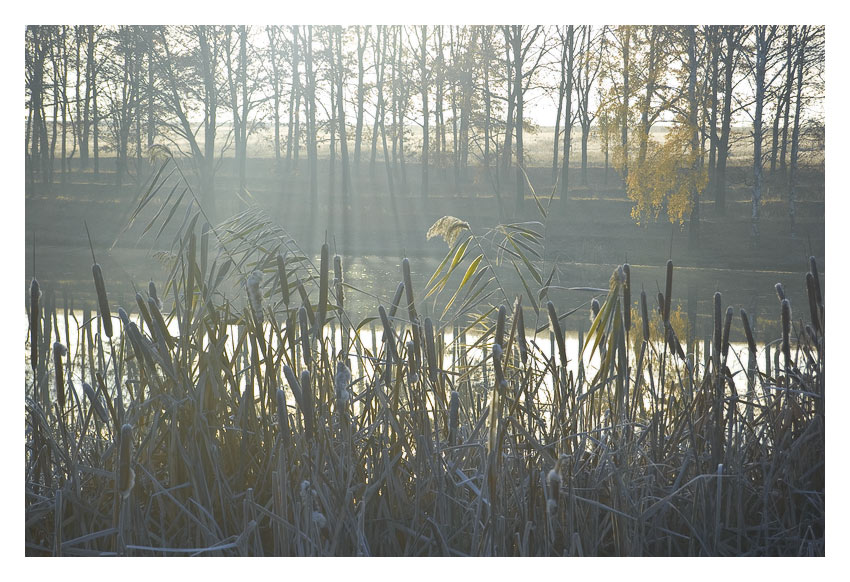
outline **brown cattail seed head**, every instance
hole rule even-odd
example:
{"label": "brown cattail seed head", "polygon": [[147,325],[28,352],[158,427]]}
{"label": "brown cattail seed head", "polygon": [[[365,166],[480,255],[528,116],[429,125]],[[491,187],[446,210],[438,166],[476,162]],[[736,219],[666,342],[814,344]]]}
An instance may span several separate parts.
{"label": "brown cattail seed head", "polygon": [[40,308],[39,303],[41,296],[40,285],[34,277],[31,282],[30,291],[30,326],[31,358],[31,366],[35,374],[37,365],[38,353]]}
{"label": "brown cattail seed head", "polygon": [[67,348],[59,342],[54,342],[53,347],[56,389],[57,393],[57,399],[60,411],[64,412],[65,406],[65,388],[64,369],[62,360],[67,354]]}
{"label": "brown cattail seed head", "polygon": [[249,276],[246,281],[246,285],[249,302],[256,326],[262,326],[264,319],[262,301],[262,293],[260,289],[260,285],[263,276],[262,272],[258,270],[254,270]]}
{"label": "brown cattail seed head", "polygon": [[623,289],[623,294],[624,325],[626,330],[630,332],[631,324],[631,300],[630,277],[630,265],[626,263],[622,267],[625,277],[625,281]]}
{"label": "brown cattail seed head", "polygon": [[780,302],[786,299],[786,295],[785,294],[783,285],[780,283],[776,283],[775,288],[778,297],[780,301]]}
{"label": "brown cattail seed head", "polygon": [[102,321],[104,332],[111,339],[113,331],[110,311],[109,307],[107,294],[100,264],[94,263],[92,267],[92,271],[98,299],[98,305]]}
{"label": "brown cattail seed head", "polygon": [[128,424],[124,424],[121,429],[120,435],[119,462],[119,472],[118,487],[119,493],[125,500],[129,495],[134,485],[135,477],[135,473],[131,466],[131,453],[132,427]]}
{"label": "brown cattail seed head", "polygon": [[641,290],[641,308],[642,328],[644,341],[649,341],[649,322],[647,302],[647,297],[645,291]]}
{"label": "brown cattail seed head", "polygon": [[665,299],[663,313],[663,321],[668,324],[671,312],[672,283],[673,271],[673,264],[672,260],[668,260],[666,264],[666,281],[664,299]]}

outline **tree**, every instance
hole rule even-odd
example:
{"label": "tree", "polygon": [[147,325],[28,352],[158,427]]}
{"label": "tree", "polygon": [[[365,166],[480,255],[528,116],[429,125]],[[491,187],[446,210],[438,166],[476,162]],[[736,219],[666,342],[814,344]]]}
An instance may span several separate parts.
{"label": "tree", "polygon": [[755,60],[753,67],[755,103],[755,113],[753,119],[753,180],[751,226],[751,242],[752,246],[758,246],[760,238],[760,231],[759,226],[761,201],[763,193],[763,166],[764,162],[762,149],[763,135],[763,112],[766,89],[765,79],[771,47],[777,36],[778,26],[772,25],[754,26]]}

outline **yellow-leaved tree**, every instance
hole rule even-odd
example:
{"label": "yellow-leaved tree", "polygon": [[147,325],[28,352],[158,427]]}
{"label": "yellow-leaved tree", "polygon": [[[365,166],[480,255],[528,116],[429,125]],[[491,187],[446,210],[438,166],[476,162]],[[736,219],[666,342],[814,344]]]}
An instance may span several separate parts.
{"label": "yellow-leaved tree", "polygon": [[633,203],[632,216],[640,225],[648,220],[657,220],[663,212],[672,223],[677,223],[682,226],[691,213],[695,200],[694,194],[701,195],[708,183],[708,174],[706,168],[698,164],[698,152],[691,147],[693,129],[687,121],[679,119],[665,136],[662,142],[649,138],[647,145],[647,154],[643,163],[633,165],[627,177],[627,192]]}

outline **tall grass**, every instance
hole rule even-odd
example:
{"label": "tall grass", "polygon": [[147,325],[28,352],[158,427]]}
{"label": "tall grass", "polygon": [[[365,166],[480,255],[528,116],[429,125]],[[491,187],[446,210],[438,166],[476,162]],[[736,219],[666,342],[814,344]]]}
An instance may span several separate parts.
{"label": "tall grass", "polygon": [[[639,312],[632,313],[630,267],[616,269],[578,353],[568,353],[560,323],[565,317],[547,297],[552,286],[538,229],[529,223],[499,227],[496,256],[488,255],[487,238],[467,226],[451,241],[446,259],[423,290],[412,286],[413,262],[403,259],[393,299],[386,305],[376,297],[373,314],[354,322],[344,308],[343,295],[360,292],[344,279],[344,263],[335,256],[331,281],[329,245],[324,245],[318,265],[255,209],[198,233],[198,209],[190,206],[172,249],[172,265],[161,294],[137,295],[138,314],[121,313],[114,331],[107,310],[80,322],[78,347],[67,360],[44,358],[52,341],[49,304],[40,305],[37,283],[31,295],[31,376],[26,383],[26,552],[30,555],[442,555],[557,556],[566,555],[824,555],[824,310],[816,264],[811,260],[808,284],[811,321],[793,320],[787,298],[777,308],[784,324],[780,343],[781,359],[770,369],[758,364],[761,353],[745,312],[740,311],[749,346],[737,354],[728,344],[733,311],[716,296],[716,341],[707,341],[704,355],[685,353],[670,320],[673,268],[670,262],[657,318],[650,317],[643,290]],[[507,304],[492,301],[508,295],[490,266],[495,260],[511,260],[528,293]],[[104,306],[106,272],[93,269],[99,305]],[[729,357],[746,359],[743,376],[730,373]],[[556,350],[543,350],[543,333],[553,333]],[[640,315],[642,335],[629,340],[630,329]],[[78,399],[73,378],[88,378]],[[361,340],[377,324],[374,344]]]}

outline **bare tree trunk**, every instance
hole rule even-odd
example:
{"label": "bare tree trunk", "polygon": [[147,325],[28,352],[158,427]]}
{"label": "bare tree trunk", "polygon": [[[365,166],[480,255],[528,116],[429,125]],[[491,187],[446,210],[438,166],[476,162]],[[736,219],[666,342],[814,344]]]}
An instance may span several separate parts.
{"label": "bare tree trunk", "polygon": [[365,28],[366,37],[361,40],[361,28],[358,24],[355,28],[357,36],[358,74],[357,97],[357,104],[354,152],[355,163],[359,173],[359,168],[361,161],[361,146],[364,116],[365,89],[364,82],[364,55],[368,40],[369,33],[369,29]]}
{"label": "bare tree trunk", "polygon": [[422,173],[420,194],[422,198],[427,198],[428,194],[428,165],[429,143],[429,122],[428,99],[428,85],[429,77],[427,69],[427,26],[424,25],[420,27],[420,90],[422,102],[422,116],[423,116],[421,168]]}
{"label": "bare tree trunk", "polygon": [[726,26],[724,34],[726,43],[726,50],[724,56],[724,95],[721,119],[721,132],[718,150],[718,157],[715,175],[715,186],[714,190],[715,196],[714,205],[716,215],[723,216],[726,212],[726,171],[729,149],[729,141],[731,129],[731,109],[735,53],[739,33],[734,26]]}
{"label": "bare tree trunk", "polygon": [[793,81],[793,77],[792,54],[793,50],[792,41],[792,35],[795,27],[788,25],[788,35],[786,81],[786,96],[784,105],[783,120],[783,125],[781,139],[781,148],[779,160],[780,171],[784,177],[787,171],[786,158],[788,139],[790,104]]}
{"label": "bare tree trunk", "polygon": [[696,33],[695,26],[691,25],[688,28],[688,61],[689,77],[688,88],[689,122],[691,134],[691,154],[693,158],[691,169],[691,199],[692,207],[689,228],[689,246],[692,251],[697,249],[699,242],[700,217],[699,193],[695,184],[695,176],[699,169],[699,163],[698,159],[699,139],[697,123],[697,104],[696,95],[697,73],[696,46]]}
{"label": "bare tree trunk", "polygon": [[337,115],[339,126],[340,149],[342,170],[342,192],[343,198],[347,201],[351,192],[351,183],[344,110],[344,89],[343,68],[341,52],[342,38],[342,27],[335,27],[337,40],[336,45],[337,69]]}
{"label": "bare tree trunk", "polygon": [[564,132],[563,157],[561,171],[560,197],[562,205],[565,204],[568,197],[569,175],[569,168],[571,148],[572,112],[573,73],[574,63],[574,25],[568,25],[566,38],[567,48],[566,81],[565,93],[566,98]]}
{"label": "bare tree trunk", "polygon": [[797,179],[799,147],[800,120],[802,100],[802,94],[804,70],[805,48],[808,30],[808,26],[803,26],[799,29],[797,45],[796,74],[796,93],[795,110],[791,141],[790,169],[789,174],[789,209],[790,231],[792,239],[796,237],[796,219]]}
{"label": "bare tree trunk", "polygon": [[751,227],[751,242],[752,246],[758,246],[760,238],[760,208],[762,196],[763,180],[763,165],[762,152],[763,130],[762,123],[765,89],[765,78],[767,58],[773,39],[776,27],[762,26],[755,26],[756,42],[756,54],[755,77],[756,92],[755,97],[755,113],[753,131],[754,146],[753,163],[753,181]]}

